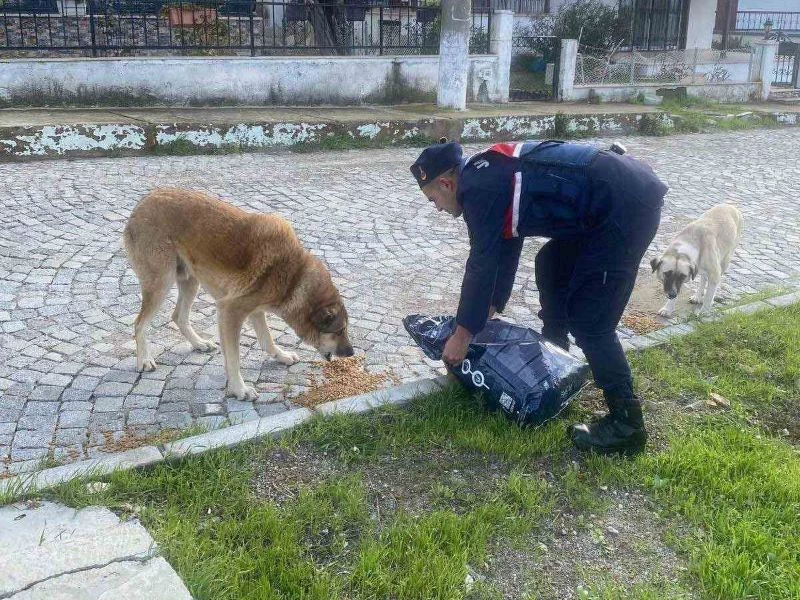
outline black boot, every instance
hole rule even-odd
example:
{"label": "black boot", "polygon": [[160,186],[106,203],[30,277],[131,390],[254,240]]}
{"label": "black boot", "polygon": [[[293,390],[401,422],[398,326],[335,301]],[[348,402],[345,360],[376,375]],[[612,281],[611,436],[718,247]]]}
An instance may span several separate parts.
{"label": "black boot", "polygon": [[642,415],[640,399],[635,398],[620,400],[608,400],[609,414],[588,425],[582,424],[573,425],[570,429],[570,435],[574,445],[581,450],[592,451],[602,454],[608,454],[617,453],[629,455],[636,454],[644,450],[647,438],[647,434]]}

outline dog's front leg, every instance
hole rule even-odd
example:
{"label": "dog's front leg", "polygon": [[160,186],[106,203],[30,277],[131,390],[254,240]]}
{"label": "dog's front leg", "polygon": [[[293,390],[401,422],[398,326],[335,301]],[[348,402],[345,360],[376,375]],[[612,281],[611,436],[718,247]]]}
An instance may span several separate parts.
{"label": "dog's front leg", "polygon": [[700,275],[700,279],[699,286],[695,294],[689,298],[689,302],[693,304],[701,304],[703,301],[704,292],[706,288],[708,281],[708,276],[704,270]]}
{"label": "dog's front leg", "polygon": [[221,304],[218,307],[220,339],[224,357],[227,380],[227,394],[232,395],[241,400],[255,400],[259,395],[253,387],[245,385],[240,370],[239,344],[242,325],[248,312],[235,305]]}
{"label": "dog's front leg", "polygon": [[261,348],[271,357],[283,364],[288,365],[292,365],[299,361],[299,357],[296,353],[285,351],[274,343],[266,318],[265,312],[259,310],[250,315],[249,320],[254,329]]}
{"label": "dog's front leg", "polygon": [[702,313],[708,313],[712,311],[716,291],[720,282],[719,278],[712,279],[710,275],[705,293],[701,310]]}
{"label": "dog's front leg", "polygon": [[659,315],[668,318],[672,316],[674,312],[675,308],[675,299],[670,298],[658,312]]}

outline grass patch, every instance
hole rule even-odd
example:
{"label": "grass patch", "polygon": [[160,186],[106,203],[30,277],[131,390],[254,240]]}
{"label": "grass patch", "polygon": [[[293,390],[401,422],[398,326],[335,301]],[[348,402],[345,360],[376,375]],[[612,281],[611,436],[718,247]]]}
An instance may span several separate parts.
{"label": "grass patch", "polygon": [[[196,598],[429,598],[481,600],[504,598],[668,599],[800,598],[800,458],[797,453],[800,381],[800,307],[795,306],[701,324],[696,332],[665,346],[631,356],[640,390],[649,401],[647,416],[654,435],[651,450],[633,461],[572,454],[562,420],[536,430],[523,430],[482,409],[478,400],[453,387],[418,400],[405,409],[387,408],[362,416],[344,415],[314,420],[280,439],[212,453],[142,471],[112,474],[109,487],[92,495],[82,482],[73,482],[47,494],[74,507],[100,503],[141,518]],[[706,407],[689,413],[683,406],[705,400],[713,392],[731,400],[730,410]],[[583,418],[592,407],[593,396],[587,396],[567,417]],[[268,494],[258,482],[272,484]]]}
{"label": "grass patch", "polygon": [[239,153],[243,152],[243,148],[238,144],[228,143],[217,146],[210,145],[204,146],[196,144],[185,137],[179,137],[172,141],[157,144],[151,149],[152,154],[159,156],[182,156],[202,154],[222,155]]}

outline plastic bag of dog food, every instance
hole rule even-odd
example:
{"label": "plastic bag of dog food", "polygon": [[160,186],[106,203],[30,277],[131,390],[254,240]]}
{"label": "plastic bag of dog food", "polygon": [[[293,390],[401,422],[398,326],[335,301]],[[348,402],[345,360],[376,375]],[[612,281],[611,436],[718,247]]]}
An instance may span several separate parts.
{"label": "plastic bag of dog food", "polygon": [[[525,425],[539,425],[559,414],[586,383],[589,373],[589,366],[557,346],[543,339],[540,334],[531,329],[519,326],[497,319],[491,319],[480,333],[474,337],[464,361],[457,367],[447,366],[448,370],[469,390],[482,393],[490,409],[502,411],[508,418]],[[428,357],[440,361],[447,340],[456,328],[455,318],[451,316],[427,316],[414,314],[403,319],[403,324],[410,335]]]}

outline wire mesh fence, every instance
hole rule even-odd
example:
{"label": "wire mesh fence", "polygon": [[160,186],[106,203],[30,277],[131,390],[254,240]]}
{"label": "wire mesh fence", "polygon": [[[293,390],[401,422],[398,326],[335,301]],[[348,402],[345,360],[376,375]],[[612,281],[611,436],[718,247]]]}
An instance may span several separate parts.
{"label": "wire mesh fence", "polygon": [[654,84],[688,84],[731,83],[747,81],[752,65],[753,55],[749,52],[727,52],[697,49],[650,52],[607,50],[582,46],[576,60],[575,85]]}

